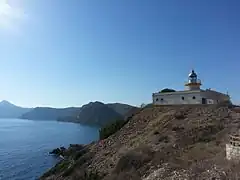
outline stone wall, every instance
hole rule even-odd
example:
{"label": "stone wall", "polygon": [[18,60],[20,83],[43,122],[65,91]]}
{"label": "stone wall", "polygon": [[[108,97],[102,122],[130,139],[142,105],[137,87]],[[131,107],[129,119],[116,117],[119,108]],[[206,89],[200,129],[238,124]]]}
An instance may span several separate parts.
{"label": "stone wall", "polygon": [[226,158],[229,160],[239,161],[240,159],[240,148],[239,146],[235,146],[231,144],[226,144]]}

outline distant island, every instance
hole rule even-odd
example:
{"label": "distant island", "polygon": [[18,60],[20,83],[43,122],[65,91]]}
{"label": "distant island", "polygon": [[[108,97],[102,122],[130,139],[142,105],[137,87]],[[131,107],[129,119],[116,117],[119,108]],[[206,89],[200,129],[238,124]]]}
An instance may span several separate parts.
{"label": "distant island", "polygon": [[36,120],[45,120],[52,121],[56,120],[60,117],[63,117],[72,115],[79,111],[82,108],[78,107],[60,108],[41,107],[40,107],[37,107],[25,113],[18,117],[21,119]]}
{"label": "distant island", "polygon": [[24,114],[32,110],[32,108],[25,108],[18,106],[15,105],[5,100],[4,100],[0,102],[0,118],[18,118]]}

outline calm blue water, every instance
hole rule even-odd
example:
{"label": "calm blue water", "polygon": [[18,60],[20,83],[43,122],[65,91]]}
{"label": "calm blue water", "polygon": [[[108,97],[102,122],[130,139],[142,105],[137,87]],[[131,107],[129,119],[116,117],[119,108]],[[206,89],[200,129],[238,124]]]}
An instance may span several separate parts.
{"label": "calm blue water", "polygon": [[71,144],[78,143],[88,143],[94,140],[98,140],[98,129],[71,123],[67,123],[52,121],[35,121],[15,119],[0,119],[0,180],[31,180],[35,179],[41,175],[49,168],[55,165],[58,160],[55,157],[48,154],[51,150],[57,147],[63,146],[67,147]]}

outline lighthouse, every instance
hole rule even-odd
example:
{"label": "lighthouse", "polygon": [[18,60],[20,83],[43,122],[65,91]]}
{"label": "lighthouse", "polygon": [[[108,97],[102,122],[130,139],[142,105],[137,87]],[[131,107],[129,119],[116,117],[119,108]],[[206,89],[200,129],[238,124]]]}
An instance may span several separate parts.
{"label": "lighthouse", "polygon": [[160,91],[152,94],[152,98],[154,106],[155,105],[172,105],[191,104],[217,104],[230,101],[230,96],[226,94],[224,94],[220,92],[208,89],[205,90],[201,89],[201,85],[202,85],[201,81],[198,77],[195,71],[194,72],[193,68],[188,76],[188,80],[185,84],[186,89],[185,90],[166,92]]}
{"label": "lighthouse", "polygon": [[186,84],[185,82],[186,90],[200,90],[200,86],[202,85],[201,82],[200,78],[199,80],[198,77],[195,71],[193,69],[188,76],[188,81]]}

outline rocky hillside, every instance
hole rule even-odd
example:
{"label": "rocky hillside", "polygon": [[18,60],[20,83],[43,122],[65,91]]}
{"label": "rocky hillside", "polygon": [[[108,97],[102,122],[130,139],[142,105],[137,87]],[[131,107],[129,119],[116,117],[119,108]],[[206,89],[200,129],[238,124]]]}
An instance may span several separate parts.
{"label": "rocky hillside", "polygon": [[[105,104],[100,102],[91,102],[83,106],[76,112],[70,117],[66,117],[60,118],[57,120],[63,121],[74,122],[83,124],[94,125],[103,126],[112,121],[123,119],[123,115],[117,112],[114,108],[114,107],[118,107],[117,106]],[[122,113],[125,109],[123,107],[119,107],[121,108],[116,109],[121,111]],[[131,107],[128,105],[121,105],[125,107]]]}
{"label": "rocky hillside", "polygon": [[59,108],[39,107],[35,108],[19,117],[23,119],[40,120],[55,120],[68,122],[72,122],[90,125],[99,126],[103,126],[108,123],[117,119],[123,120],[127,114],[128,115],[132,110],[132,108],[137,108],[132,106],[125,104],[118,103],[106,104],[97,101],[95,102],[91,102],[80,107]]}
{"label": "rocky hillside", "polygon": [[105,105],[109,106],[108,107],[112,109],[116,112],[122,116],[124,116],[131,110],[133,109],[131,108],[136,108],[132,106],[127,104],[117,103],[110,103]]}
{"label": "rocky hillside", "polygon": [[225,160],[225,145],[228,140],[228,134],[239,128],[240,119],[240,115],[232,109],[225,106],[205,105],[186,105],[182,106],[177,106],[151,107],[145,108],[135,114],[124,127],[114,134],[101,142],[94,142],[86,146],[70,147],[65,154],[65,160],[62,161],[49,171],[42,176],[41,179],[59,179],[57,180],[66,179],[71,180],[78,179],[91,180],[95,179],[116,180],[159,180],[186,179],[190,180],[195,179],[237,179],[240,175],[240,165]]}

